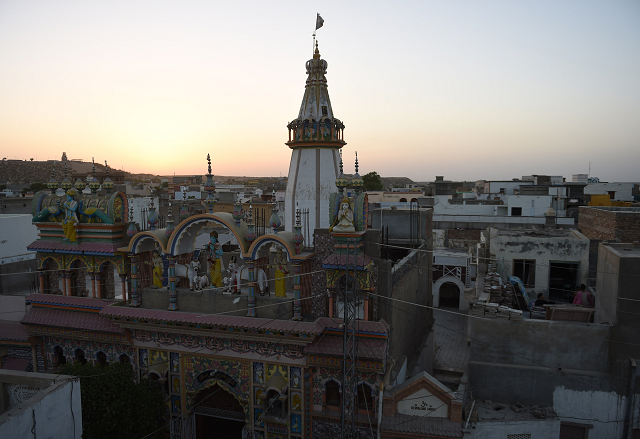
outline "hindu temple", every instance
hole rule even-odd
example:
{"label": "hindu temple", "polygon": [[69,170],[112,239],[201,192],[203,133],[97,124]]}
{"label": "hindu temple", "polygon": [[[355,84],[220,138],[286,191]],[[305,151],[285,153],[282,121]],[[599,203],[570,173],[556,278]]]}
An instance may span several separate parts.
{"label": "hindu temple", "polygon": [[[257,439],[331,437],[339,434],[344,395],[343,370],[349,368],[355,387],[354,427],[363,438],[375,438],[381,408],[379,395],[390,351],[390,331],[379,297],[391,293],[377,284],[382,275],[389,280],[391,265],[380,259],[379,232],[368,227],[368,202],[355,158],[355,173],[347,178],[343,168],[344,124],[334,116],[327,89],[326,64],[317,48],[306,66],[308,76],[298,117],[287,125],[292,154],[283,219],[275,208],[267,230],[258,230],[250,213],[239,202],[233,213],[216,212],[215,155],[195,158],[206,172],[204,213],[169,216],[165,227],[157,228],[157,216],[153,208],[148,216],[149,230],[138,231],[126,194],[114,191],[109,178],[72,181],[66,176],[61,182],[52,177],[47,189],[35,195],[31,212],[40,237],[27,248],[37,252],[39,293],[27,296],[28,310],[22,322],[36,371],[54,371],[65,362],[128,363],[136,370],[137,379],[157,381],[165,394],[170,438],[207,438],[224,428],[232,437]],[[349,364],[343,364],[345,298],[347,290],[357,295],[354,320],[348,325],[354,349]],[[303,237],[300,210],[308,209],[313,237]],[[221,244],[220,237],[231,235],[233,244]]]}

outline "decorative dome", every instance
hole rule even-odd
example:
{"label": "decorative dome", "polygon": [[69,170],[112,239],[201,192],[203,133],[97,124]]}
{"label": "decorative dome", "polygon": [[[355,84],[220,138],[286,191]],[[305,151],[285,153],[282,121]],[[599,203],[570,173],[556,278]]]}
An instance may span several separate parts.
{"label": "decorative dome", "polygon": [[83,179],[79,178],[75,183],[75,189],[80,193],[86,188],[86,184]]}
{"label": "decorative dome", "polygon": [[96,179],[93,176],[92,179],[89,183],[88,185],[91,191],[95,194],[100,188],[100,182]]}

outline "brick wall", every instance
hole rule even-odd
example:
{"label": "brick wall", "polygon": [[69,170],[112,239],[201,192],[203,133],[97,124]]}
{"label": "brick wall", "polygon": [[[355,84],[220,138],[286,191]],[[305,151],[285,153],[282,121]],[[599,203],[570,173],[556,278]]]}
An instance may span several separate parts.
{"label": "brick wall", "polygon": [[483,230],[470,230],[448,229],[446,232],[446,236],[445,240],[447,248],[462,248],[467,249],[470,245],[474,245],[480,241],[480,235]]}
{"label": "brick wall", "polygon": [[631,242],[640,240],[640,209],[634,208],[620,208],[624,210],[610,210],[599,208],[580,206],[579,211],[578,230],[588,238],[592,240],[617,240],[620,242]]}
{"label": "brick wall", "polygon": [[589,239],[604,240],[611,240],[615,239],[615,227],[616,217],[615,212],[580,206],[579,211],[578,230]]}

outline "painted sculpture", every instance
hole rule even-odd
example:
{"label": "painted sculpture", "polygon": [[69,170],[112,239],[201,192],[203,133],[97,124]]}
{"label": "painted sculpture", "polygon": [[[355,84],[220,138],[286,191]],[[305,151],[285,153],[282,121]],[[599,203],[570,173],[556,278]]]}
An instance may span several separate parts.
{"label": "painted sculpture", "polygon": [[351,208],[350,204],[349,199],[345,197],[341,202],[340,209],[336,217],[333,225],[330,229],[330,231],[339,232],[355,232],[354,219],[354,214]]}
{"label": "painted sculpture", "polygon": [[162,278],[164,273],[164,267],[162,258],[159,253],[158,250],[154,250],[151,264],[153,265],[153,288],[163,288],[162,282]]}
{"label": "painted sculpture", "polygon": [[286,277],[289,273],[289,270],[287,268],[287,264],[282,252],[281,248],[276,249],[276,254],[274,264],[269,265],[269,268],[273,268],[275,271],[275,297],[286,297]]}
{"label": "painted sculpture", "polygon": [[192,291],[197,287],[198,277],[198,271],[201,267],[201,263],[195,259],[188,264],[175,264],[175,276],[180,279],[188,279],[190,291]]}
{"label": "painted sculpture", "polygon": [[[243,265],[238,265],[236,256],[232,256],[229,263],[227,271],[231,274],[229,285],[232,291],[239,294],[242,293],[247,294],[249,290],[249,269]],[[259,268],[254,268],[254,278],[260,294],[262,297],[268,290],[268,281],[267,276],[263,269]]]}
{"label": "painted sculpture", "polygon": [[62,203],[61,207],[64,213],[64,217],[62,221],[62,226],[65,236],[63,240],[73,242],[77,241],[75,226],[79,221],[77,214],[78,208],[79,206],[77,201],[75,201],[74,197],[78,193],[73,189],[71,189],[66,192],[66,200]]}
{"label": "painted sculpture", "polygon": [[222,267],[222,260],[223,252],[220,247],[220,243],[218,241],[218,234],[215,230],[210,233],[210,241],[207,246],[208,248],[208,259],[210,270],[211,286],[218,288],[223,287],[222,275],[221,271]]}

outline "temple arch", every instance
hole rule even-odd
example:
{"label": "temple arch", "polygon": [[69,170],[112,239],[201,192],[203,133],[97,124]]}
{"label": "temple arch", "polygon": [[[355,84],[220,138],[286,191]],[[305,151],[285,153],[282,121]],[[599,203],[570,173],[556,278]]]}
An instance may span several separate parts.
{"label": "temple arch", "polygon": [[165,252],[175,256],[192,252],[195,250],[195,243],[198,236],[204,233],[208,233],[217,227],[222,226],[229,230],[235,237],[243,254],[247,251],[248,246],[244,237],[248,231],[246,224],[242,221],[238,226],[233,218],[232,214],[219,212],[212,214],[202,214],[191,216],[178,224],[168,240]]}

